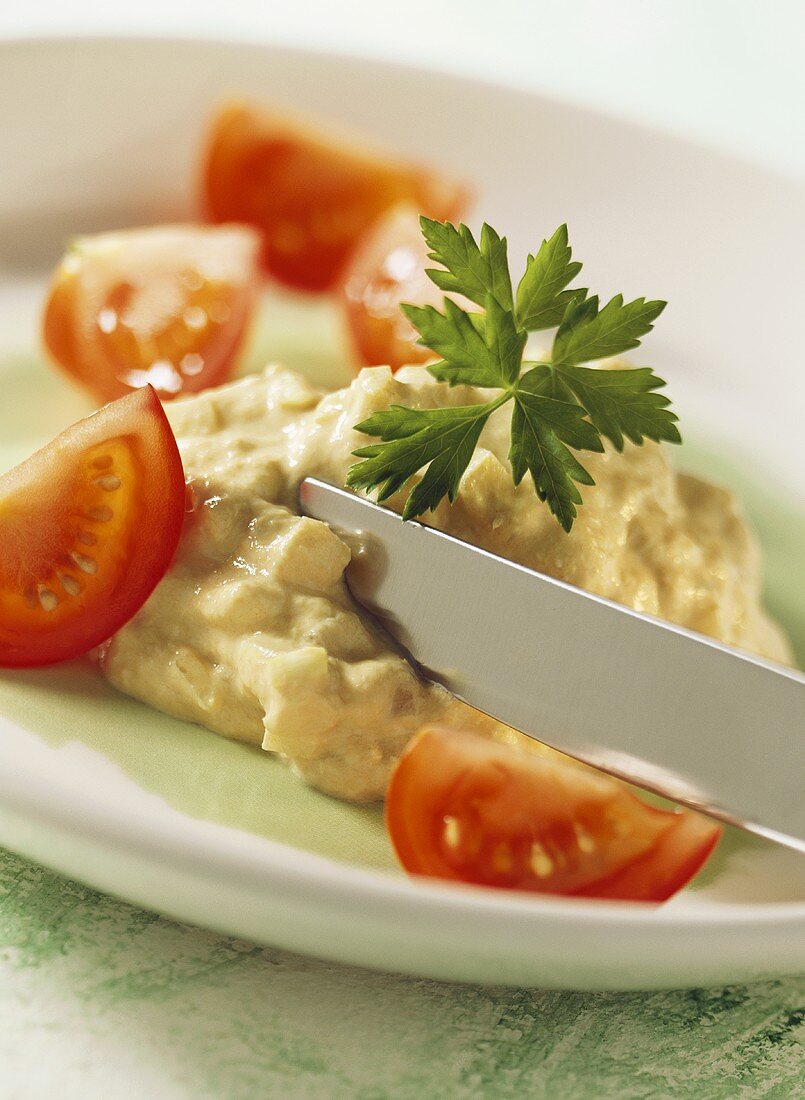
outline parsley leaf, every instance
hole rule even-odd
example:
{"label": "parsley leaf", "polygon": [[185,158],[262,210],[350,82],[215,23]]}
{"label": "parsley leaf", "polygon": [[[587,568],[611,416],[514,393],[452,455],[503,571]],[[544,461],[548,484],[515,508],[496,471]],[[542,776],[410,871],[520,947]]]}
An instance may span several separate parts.
{"label": "parsley leaf", "polygon": [[420,335],[419,343],[430,348],[444,357],[444,364],[438,364],[439,372],[434,372],[434,376],[441,380],[456,384],[460,382],[480,387],[497,387],[505,384],[500,363],[488,346],[481,326],[473,323],[473,316],[448,299],[444,300],[444,314],[431,306],[403,305],[403,311]]}
{"label": "parsley leaf", "polygon": [[[486,316],[466,313],[448,299],[444,300],[445,315],[430,307],[402,306],[403,311],[422,337],[418,342],[433,349],[446,358],[441,362],[430,365],[427,369],[438,381],[447,381],[450,385],[469,384],[484,387],[505,387],[515,382],[520,372],[527,334],[517,329],[511,312],[503,309],[491,294],[486,301]],[[444,322],[454,327],[455,338],[451,345]]]}
{"label": "parsley leaf", "polygon": [[655,391],[666,384],[648,368],[617,370],[599,370],[576,366],[569,370],[559,367],[555,369],[584,409],[595,428],[610,440],[619,451],[623,449],[623,435],[636,444],[641,444],[644,438],[680,443],[681,436],[676,425],[678,418],[669,408],[670,399]]}
{"label": "parsley leaf", "polygon": [[582,263],[571,262],[572,251],[568,243],[567,225],[561,225],[549,240],[544,240],[536,255],[528,255],[525,272],[517,288],[516,303],[516,313],[518,324],[527,331],[538,331],[557,326],[562,322],[567,308],[576,298],[585,298],[586,290],[564,290],[581,270]]}
{"label": "parsley leaf", "polygon": [[549,507],[565,530],[569,532],[577,512],[575,505],[583,503],[575,482],[590,485],[595,483],[568,448],[602,451],[603,447],[598,432],[584,417],[584,409],[575,403],[552,396],[553,384],[549,368],[540,364],[524,375],[514,395],[514,411],[512,417],[510,459],[515,484],[519,485],[526,472],[530,472],[538,495]]}
{"label": "parsley leaf", "polygon": [[[509,457],[515,486],[530,472],[537,493],[568,533],[583,501],[578,486],[595,483],[574,452],[602,452],[604,436],[620,451],[625,438],[638,445],[646,439],[679,443],[681,439],[668,397],[656,392],[666,384],[650,368],[605,370],[586,367],[581,364],[637,348],[666,304],[640,298],[626,304],[618,294],[601,309],[598,296],[568,286],[582,268],[572,257],[566,226],[561,226],[527,260],[525,272],[513,296],[505,240],[485,223],[478,244],[468,228],[421,218],[430,259],[443,266],[426,272],[435,284],[447,293],[456,293],[484,308],[483,313],[467,311],[447,297],[441,312],[432,306],[403,305],[402,310],[420,334],[419,342],[443,357],[427,368],[438,381],[498,390],[485,404],[418,410],[395,404],[355,426],[357,431],[381,440],[353,452],[361,460],[350,468],[346,483],[354,489],[377,490],[379,502],[396,493],[422,472],[404,504],[404,520],[434,509],[445,496],[452,502],[485,426],[494,411],[512,401]],[[535,364],[523,361],[528,332],[558,326],[549,359]]]}
{"label": "parsley leaf", "polygon": [[571,302],[555,337],[551,359],[555,365],[574,365],[616,355],[639,346],[642,337],[652,330],[653,323],[667,305],[661,301],[646,301],[643,297],[625,304],[622,295],[616,295],[599,312],[597,295],[583,301]]}
{"label": "parsley leaf", "polygon": [[355,426],[357,430],[387,441],[358,449],[353,454],[365,460],[350,467],[347,478],[348,487],[362,489],[379,488],[378,501],[383,501],[401,489],[419,471],[427,465],[427,471],[408,497],[403,512],[403,519],[412,518],[427,510],[433,510],[445,495],[453,503],[462,476],[476,448],[480,434],[497,402],[473,406],[420,410],[394,405]]}
{"label": "parsley leaf", "polygon": [[426,272],[435,285],[444,291],[459,293],[479,305],[486,307],[488,297],[492,296],[505,309],[512,309],[512,289],[507,256],[507,242],[485,223],[482,228],[479,247],[468,227],[462,224],[457,228],[448,222],[442,223],[421,216],[420,222],[425,240],[431,250],[427,258],[442,265],[446,270],[430,269]]}

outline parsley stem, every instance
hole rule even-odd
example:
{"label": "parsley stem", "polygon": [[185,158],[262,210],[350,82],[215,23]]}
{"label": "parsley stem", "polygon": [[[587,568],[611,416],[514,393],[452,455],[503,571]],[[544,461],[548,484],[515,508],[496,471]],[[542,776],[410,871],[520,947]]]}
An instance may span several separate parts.
{"label": "parsley stem", "polygon": [[515,385],[508,387],[501,392],[498,397],[489,402],[485,407],[490,415],[495,411],[506,403],[515,396],[517,387],[515,383]]}

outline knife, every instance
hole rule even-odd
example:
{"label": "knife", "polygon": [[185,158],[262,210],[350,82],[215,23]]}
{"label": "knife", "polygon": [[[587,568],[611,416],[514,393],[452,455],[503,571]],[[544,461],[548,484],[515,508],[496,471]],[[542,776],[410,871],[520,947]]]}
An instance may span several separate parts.
{"label": "knife", "polygon": [[344,533],[354,552],[345,577],[355,599],[378,618],[420,672],[475,708],[578,759],[639,786],[805,853],[805,675],[730,647],[704,636],[635,611],[504,559],[417,522],[404,522],[397,514],[351,492],[308,477],[300,486],[302,512]]}

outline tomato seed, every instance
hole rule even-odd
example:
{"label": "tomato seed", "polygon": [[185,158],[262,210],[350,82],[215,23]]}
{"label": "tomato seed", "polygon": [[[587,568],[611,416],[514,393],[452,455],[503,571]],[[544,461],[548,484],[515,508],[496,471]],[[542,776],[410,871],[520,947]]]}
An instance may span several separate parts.
{"label": "tomato seed", "polygon": [[443,834],[446,845],[451,848],[457,848],[460,842],[461,827],[457,818],[447,815],[444,819],[444,829]]}
{"label": "tomato seed", "polygon": [[112,474],[99,478],[97,478],[95,482],[102,490],[110,492],[115,491],[121,487],[121,480],[117,476]]}
{"label": "tomato seed", "polygon": [[57,595],[51,590],[41,585],[38,591],[39,601],[43,610],[50,612],[55,610],[59,603]]}
{"label": "tomato seed", "polygon": [[70,556],[78,567],[85,573],[93,575],[98,572],[98,563],[92,558],[77,552],[71,552]]}
{"label": "tomato seed", "polygon": [[593,839],[583,828],[576,824],[575,827],[575,832],[577,845],[580,851],[585,854],[591,854],[595,849],[596,845]]}
{"label": "tomato seed", "polygon": [[89,509],[87,515],[87,517],[97,522],[109,522],[113,517],[112,509],[106,506],[102,506]]}
{"label": "tomato seed", "polygon": [[550,876],[554,868],[553,862],[547,854],[541,844],[534,842],[531,848],[530,864],[533,871],[538,877],[543,878]]}
{"label": "tomato seed", "polygon": [[79,595],[81,591],[81,586],[75,578],[67,574],[59,573],[57,575],[59,581],[67,594],[74,597]]}

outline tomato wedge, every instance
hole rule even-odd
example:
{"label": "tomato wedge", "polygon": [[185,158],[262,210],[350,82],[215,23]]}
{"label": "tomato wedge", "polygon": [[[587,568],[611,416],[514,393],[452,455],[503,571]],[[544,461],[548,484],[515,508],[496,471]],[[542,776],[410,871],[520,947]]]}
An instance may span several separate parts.
{"label": "tomato wedge", "polygon": [[258,283],[257,255],[260,238],[248,227],[159,226],[78,238],[58,267],[52,281],[44,315],[43,332],[45,346],[58,365],[102,401],[109,401],[150,383],[164,399],[218,385],[230,376],[252,314]]}
{"label": "tomato wedge", "polygon": [[76,657],[104,641],[137,612],[167,570],[180,538],[185,511],[185,481],[177,444],[159,400],[152,387],[144,387],[75,424],[27,460],[0,478],[0,667],[33,667]]}
{"label": "tomato wedge", "polygon": [[451,218],[467,201],[464,188],[421,167],[395,160],[346,142],[281,114],[243,102],[226,104],[212,121],[203,162],[202,197],[205,212],[211,221],[238,221],[253,225],[263,233],[263,263],[268,272],[291,287],[316,293],[332,289],[362,234],[386,210],[399,202],[409,202],[419,211],[439,219]]}
{"label": "tomato wedge", "polygon": [[417,344],[418,334],[399,308],[403,302],[441,307],[442,294],[426,275],[428,248],[422,235],[417,212],[411,206],[400,206],[393,209],[373,226],[362,239],[343,276],[341,298],[348,330],[361,366],[390,365],[394,371],[403,365],[423,363],[434,358],[433,352]]}
{"label": "tomato wedge", "polygon": [[676,892],[700,869],[722,833],[717,824],[691,811],[666,811],[647,805],[618,781],[559,757],[538,755],[461,731],[429,728],[420,733],[403,754],[391,778],[386,805],[387,826],[401,864],[411,873],[483,885],[544,893],[661,902]]}

